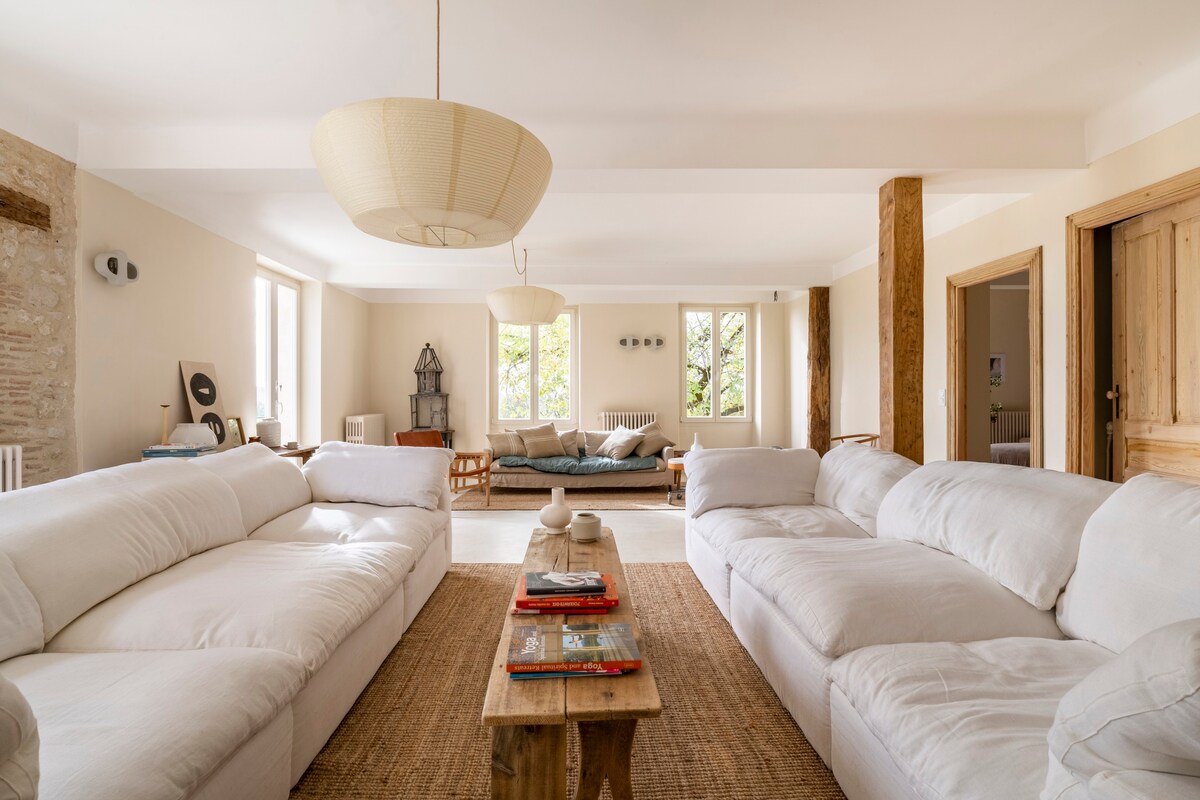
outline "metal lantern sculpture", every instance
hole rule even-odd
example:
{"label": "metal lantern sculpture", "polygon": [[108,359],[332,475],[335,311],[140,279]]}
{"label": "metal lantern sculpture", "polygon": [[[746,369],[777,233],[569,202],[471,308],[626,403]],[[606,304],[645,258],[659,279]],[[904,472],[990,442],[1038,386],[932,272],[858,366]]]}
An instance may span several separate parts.
{"label": "metal lantern sculpture", "polygon": [[426,343],[421,353],[414,371],[417,377],[417,394],[410,394],[411,430],[435,430],[445,432],[449,432],[448,407],[448,394],[441,392],[441,376],[443,369],[437,356],[430,343]]}

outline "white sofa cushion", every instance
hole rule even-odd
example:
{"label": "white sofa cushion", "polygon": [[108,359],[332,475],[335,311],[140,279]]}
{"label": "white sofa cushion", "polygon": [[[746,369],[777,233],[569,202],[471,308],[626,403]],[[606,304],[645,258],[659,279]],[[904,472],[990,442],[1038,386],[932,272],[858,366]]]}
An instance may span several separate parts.
{"label": "white sofa cushion", "polygon": [[1060,698],[1089,672],[1114,656],[1110,652],[1091,643],[1033,638],[1010,638],[965,644],[947,643],[885,645],[860,649],[834,662],[831,677],[920,797],[961,800],[1038,797],[1047,778],[1047,734]]}
{"label": "white sofa cushion", "polygon": [[84,474],[15,492],[0,494],[0,552],[6,553],[40,607],[46,642],[82,613],[127,587],[197,553],[244,539],[245,534],[236,496],[227,483],[208,472],[172,459],[158,459]]}
{"label": "white sofa cushion", "polygon": [[1070,637],[1090,640],[1118,652],[1148,632],[1180,620],[1200,617],[1200,587],[1196,567],[1200,560],[1200,487],[1148,474],[1134,477],[1115,492],[1089,520],[1081,541],[1078,566],[1059,605],[1059,624]]}
{"label": "white sofa cushion", "polygon": [[918,467],[916,463],[896,453],[851,442],[847,442],[828,451],[821,459],[814,495],[815,503],[836,509],[872,536],[876,535],[876,521],[883,498],[896,483]]}
{"label": "white sofa cushion", "polygon": [[1195,800],[1200,797],[1200,778],[1174,774],[1140,770],[1125,770],[1098,773],[1087,784],[1087,800]]}
{"label": "white sofa cushion", "polygon": [[866,538],[868,534],[835,509],[815,504],[799,506],[779,506],[756,508],[723,508],[714,510],[688,521],[692,530],[721,554],[725,554],[730,546],[742,541],[761,538],[800,539],[823,537]]}
{"label": "white sofa cushion", "polygon": [[42,654],[12,659],[0,665],[0,673],[17,684],[28,699],[38,719],[41,741],[41,796],[49,800],[93,800],[104,797],[125,800],[158,800],[187,797],[257,732],[284,710],[300,688],[303,671],[295,657],[265,649],[215,649],[185,652]]}
{"label": "white sofa cushion", "polygon": [[260,647],[291,653],[299,658],[309,676],[321,667],[341,642],[391,597],[417,560],[413,549],[388,542],[336,545],[270,542],[250,540],[219,548],[191,558],[129,588],[83,615],[47,644],[47,652],[142,650],[174,650],[216,647]]}
{"label": "white sofa cushion", "polygon": [[689,451],[685,457],[685,470],[688,477],[686,509],[694,518],[714,509],[730,507],[754,508],[759,506],[812,505],[820,458],[814,450],[804,449],[778,450],[771,448],[730,448]]}
{"label": "white sofa cushion", "polygon": [[16,656],[39,651],[44,643],[42,616],[37,603],[29,589],[21,580],[8,556],[0,551],[0,661]]}
{"label": "white sofa cushion", "polygon": [[431,511],[413,506],[383,507],[357,503],[311,503],[303,506],[274,519],[251,534],[250,539],[284,542],[349,543],[372,542],[392,542],[407,546],[415,550],[419,558],[450,521],[450,511],[441,508]]}
{"label": "white sofa cushion", "polygon": [[37,796],[39,777],[39,737],[37,721],[29,704],[17,686],[0,674],[0,800],[34,800]]}
{"label": "white sofa cushion", "polygon": [[1088,518],[1115,489],[1114,484],[1078,475],[1043,470],[972,462],[935,462],[918,468],[896,484],[884,499],[879,511],[877,536],[919,542],[963,558],[1043,611],[1052,608],[1074,570],[1081,535]]}
{"label": "white sofa cushion", "polygon": [[246,534],[253,531],[267,522],[311,501],[311,491],[293,458],[282,458],[263,445],[253,443],[194,460],[189,463],[213,473],[230,485],[237,497]]}
{"label": "white sofa cushion", "polygon": [[734,572],[774,603],[819,652],[831,659],[868,645],[910,642],[973,641],[1010,636],[1062,637],[1051,612],[1036,609],[974,567],[959,558],[913,543],[893,540],[821,538],[805,540],[756,539],[730,547],[726,553]]}
{"label": "white sofa cushion", "polygon": [[1102,771],[1132,769],[1176,773],[1200,777],[1200,619],[1191,619],[1158,629],[1135,641],[1123,653],[1083,679],[1063,697],[1049,735],[1050,753],[1077,777],[1085,780]]}
{"label": "white sofa cushion", "polygon": [[302,469],[303,475],[311,486],[313,502],[350,502],[369,503],[382,506],[415,506],[431,510],[437,508],[441,494],[448,489],[448,472],[455,452],[446,448],[377,446],[329,442],[322,445]]}

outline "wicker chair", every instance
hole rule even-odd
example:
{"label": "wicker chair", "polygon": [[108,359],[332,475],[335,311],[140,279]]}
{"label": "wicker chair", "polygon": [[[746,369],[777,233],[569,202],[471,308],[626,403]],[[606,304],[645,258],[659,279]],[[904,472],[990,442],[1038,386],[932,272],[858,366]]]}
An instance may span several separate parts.
{"label": "wicker chair", "polygon": [[880,435],[876,434],[865,434],[852,434],[833,437],[830,438],[831,447],[848,441],[863,444],[872,447],[878,448],[879,444]]}
{"label": "wicker chair", "polygon": [[[485,506],[490,507],[490,488],[491,464],[489,452],[456,452],[449,471],[450,486],[452,491],[460,491],[471,486],[478,486],[482,488],[485,496]],[[426,447],[444,447],[441,432],[428,430],[394,432],[395,444],[399,446]]]}

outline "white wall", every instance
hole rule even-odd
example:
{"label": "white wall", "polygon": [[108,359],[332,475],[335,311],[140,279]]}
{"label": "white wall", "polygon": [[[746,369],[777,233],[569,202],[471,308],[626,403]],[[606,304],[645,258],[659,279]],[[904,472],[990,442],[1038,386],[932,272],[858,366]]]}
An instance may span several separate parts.
{"label": "white wall", "polygon": [[989,381],[989,354],[992,350],[990,339],[990,288],[986,283],[967,287],[965,291],[966,299],[965,331],[966,341],[966,422],[966,445],[965,460],[990,462],[990,446],[991,432],[990,417],[991,387]]}
{"label": "white wall", "polygon": [[[240,416],[251,431],[255,415],[253,284],[256,272],[256,254],[142,200],[127,191],[81,170],[77,174],[80,261],[77,288],[78,337],[76,407],[80,472],[137,460],[142,448],[160,439],[160,403],[170,403],[170,425],[191,419],[183,389],[179,360],[213,362],[226,417]],[[92,262],[98,252],[123,249],[140,269],[139,282],[122,288],[113,287],[93,271]]]}
{"label": "white wall", "polygon": [[992,286],[989,293],[990,319],[989,341],[990,353],[1004,353],[1006,362],[1004,383],[998,387],[991,388],[990,401],[1002,403],[1006,411],[1030,410],[1030,361],[1028,315],[1029,291],[1022,288]]}
{"label": "white wall", "polygon": [[786,447],[801,448],[808,446],[808,360],[809,338],[808,328],[809,308],[809,292],[805,291],[785,305],[785,318],[787,347],[785,369],[787,380],[785,395],[785,405],[788,411],[787,429],[788,439]]}
{"label": "white wall", "polygon": [[[1073,213],[1200,166],[1200,116],[1196,116],[1103,158],[1057,184],[973,222],[925,242],[925,299],[924,429],[926,461],[945,458],[947,450],[946,410],[937,403],[937,392],[946,387],[946,279],[950,275],[1039,245],[1043,247],[1044,307],[1044,407],[1046,467],[1062,470],[1065,466],[1066,372],[1066,313],[1065,218]],[[833,286],[834,365],[834,431],[870,424],[870,431],[878,431],[877,269],[874,265],[837,280]],[[874,341],[869,353],[864,345]]]}
{"label": "white wall", "polygon": [[378,409],[368,408],[370,399],[369,382],[370,349],[369,320],[369,304],[333,286],[322,285],[321,342],[320,360],[321,368],[320,442],[344,439],[345,417],[353,414],[368,413]]}
{"label": "white wall", "polygon": [[788,396],[788,324],[786,303],[763,303],[756,306],[758,321],[756,328],[756,350],[759,359],[756,371],[755,417],[755,444],[767,446],[788,446],[790,442]]}

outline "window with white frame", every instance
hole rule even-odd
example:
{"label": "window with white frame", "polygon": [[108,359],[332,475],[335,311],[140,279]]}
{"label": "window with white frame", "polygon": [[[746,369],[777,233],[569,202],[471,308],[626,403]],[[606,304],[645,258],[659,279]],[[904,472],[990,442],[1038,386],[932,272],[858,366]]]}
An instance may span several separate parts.
{"label": "window with white frame", "polygon": [[533,425],[551,422],[572,426],[576,418],[577,384],[577,317],[574,309],[568,308],[562,311],[553,323],[545,325],[513,325],[492,320],[492,419],[498,425],[515,422]]}
{"label": "window with white frame", "polygon": [[749,409],[750,361],[748,348],[750,316],[749,309],[744,307],[701,307],[687,306],[682,309],[684,394],[683,401],[684,415],[687,420],[747,420],[751,417]]}
{"label": "window with white frame", "polygon": [[298,440],[299,316],[299,284],[276,273],[260,269],[255,282],[256,346],[256,415],[259,420],[274,417],[281,422],[281,440],[285,442]]}

